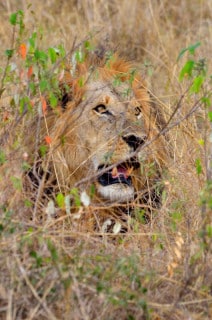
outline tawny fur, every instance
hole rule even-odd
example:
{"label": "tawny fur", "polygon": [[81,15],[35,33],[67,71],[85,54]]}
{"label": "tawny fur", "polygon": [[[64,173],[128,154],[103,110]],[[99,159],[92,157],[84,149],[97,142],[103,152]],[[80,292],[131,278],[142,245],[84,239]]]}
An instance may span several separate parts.
{"label": "tawny fur", "polygon": [[[46,116],[43,135],[40,142],[42,144],[43,136],[49,134],[52,140],[49,152],[51,154],[50,161],[52,165],[51,173],[56,177],[60,190],[67,192],[83,179],[97,175],[98,165],[112,165],[128,159],[134,150],[123,140],[123,136],[132,135],[141,138],[145,136],[148,142],[155,139],[161,127],[159,111],[152,103],[144,81],[134,69],[132,64],[121,59],[116,54],[107,59],[97,59],[93,58],[87,59],[82,63],[78,63],[74,72],[68,67],[61,83],[61,88],[66,88],[68,98],[64,110],[58,114],[58,110],[52,111]],[[137,154],[142,167],[132,173],[134,192],[140,192],[147,188],[151,188],[151,182],[147,182],[149,174],[149,166],[151,162],[156,166],[150,180],[155,182],[154,175],[156,177],[166,161],[166,152],[164,138],[160,136]],[[124,202],[124,196],[128,202],[126,189],[113,185],[109,191],[105,191],[105,199],[107,194],[112,194],[114,189],[115,194],[110,197],[112,201]],[[104,105],[110,114],[107,118],[105,114],[97,114],[94,108],[99,105]],[[104,193],[95,181],[97,193],[104,197]],[[86,189],[90,184],[89,180],[81,188]],[[131,189],[128,194],[133,194]]]}

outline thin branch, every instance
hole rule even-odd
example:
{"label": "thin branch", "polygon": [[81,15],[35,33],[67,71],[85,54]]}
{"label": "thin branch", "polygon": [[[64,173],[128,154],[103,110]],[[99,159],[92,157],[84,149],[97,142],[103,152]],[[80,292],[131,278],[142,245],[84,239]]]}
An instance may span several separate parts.
{"label": "thin branch", "polygon": [[47,306],[45,302],[45,301],[42,300],[42,298],[40,298],[32,284],[29,279],[27,275],[27,273],[21,264],[21,262],[16,254],[15,257],[17,263],[19,267],[19,269],[27,285],[31,291],[33,295],[43,308],[46,312],[49,318],[50,319],[54,320],[58,320],[54,315],[50,309]]}
{"label": "thin branch", "polygon": [[[7,68],[9,64],[11,58],[12,57],[8,56],[4,70],[4,72],[1,80],[0,93],[0,99],[1,97],[1,96],[4,90],[3,85],[4,87],[4,82],[7,72]],[[11,48],[12,48],[13,48],[15,40],[15,31],[16,29],[14,25],[12,36],[11,43]],[[12,50],[13,50],[13,49],[10,49]]]}

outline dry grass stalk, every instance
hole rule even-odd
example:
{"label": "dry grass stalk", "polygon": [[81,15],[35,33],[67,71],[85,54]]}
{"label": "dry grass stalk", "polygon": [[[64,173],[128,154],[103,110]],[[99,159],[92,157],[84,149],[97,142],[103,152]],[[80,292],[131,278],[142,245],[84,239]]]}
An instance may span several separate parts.
{"label": "dry grass stalk", "polygon": [[[102,221],[117,217],[99,216],[105,206],[101,203],[96,206],[80,206],[73,217],[59,210],[55,204],[50,208],[44,207],[40,198],[42,191],[37,195],[33,221],[29,220],[29,211],[23,198],[18,178],[23,174],[17,163],[26,162],[26,151],[21,143],[23,128],[28,120],[25,114],[21,117],[10,105],[11,97],[20,92],[24,92],[24,86],[11,83],[1,95],[0,105],[1,129],[1,150],[3,141],[8,141],[3,150],[9,160],[0,165],[0,181],[1,189],[11,193],[9,200],[0,210],[0,319],[134,319],[164,319],[175,320],[182,319],[209,320],[212,314],[211,285],[211,239],[206,232],[211,224],[210,185],[205,188],[205,181],[210,178],[208,129],[207,120],[207,110],[201,107],[197,98],[193,98],[186,94],[188,87],[187,82],[178,82],[179,72],[187,57],[183,57],[181,64],[176,62],[178,54],[182,49],[198,41],[202,42],[197,55],[210,61],[212,36],[210,26],[212,11],[210,1],[137,1],[67,1],[59,5],[58,1],[48,0],[44,3],[35,0],[29,10],[25,1],[8,0],[0,4],[0,14],[1,18],[0,35],[1,48],[13,48],[14,38],[8,20],[10,13],[23,8],[25,15],[25,22],[31,33],[36,26],[43,26],[44,40],[39,45],[47,48],[58,45],[62,41],[68,53],[72,50],[73,43],[79,43],[88,36],[88,32],[100,31],[96,37],[96,42],[102,42],[110,48],[115,48],[130,59],[136,61],[158,103],[165,112],[166,122],[172,117],[167,132],[171,142],[172,158],[169,163],[161,209],[153,210],[147,224],[143,223],[142,217],[130,218],[124,223],[129,232],[124,234],[114,233],[111,228],[108,234],[93,231],[95,225],[101,225]],[[8,63],[2,49],[0,53],[3,73]],[[202,166],[202,172],[197,175],[198,158]],[[1,205],[4,201],[6,192],[0,192]],[[11,137],[16,141],[16,145],[10,145]],[[211,64],[207,69],[211,75]],[[9,208],[17,208],[13,213]],[[35,14],[31,15],[30,10],[34,10]],[[114,212],[114,206],[108,209]],[[10,131],[4,130],[9,125]]]}

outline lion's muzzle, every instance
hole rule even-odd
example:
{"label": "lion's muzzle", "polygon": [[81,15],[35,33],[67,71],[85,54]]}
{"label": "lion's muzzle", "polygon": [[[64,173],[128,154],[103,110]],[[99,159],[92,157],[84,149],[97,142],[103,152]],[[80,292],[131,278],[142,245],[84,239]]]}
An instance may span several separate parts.
{"label": "lion's muzzle", "polygon": [[[132,184],[132,180],[130,175],[133,168],[127,168],[122,165],[118,165],[120,166],[116,166],[112,169],[104,173],[98,178],[98,182],[103,186],[107,186],[113,184],[120,183],[125,184],[130,186]],[[100,169],[104,168],[104,166],[103,165]]]}
{"label": "lion's muzzle", "polygon": [[97,180],[98,184],[98,189],[100,193],[103,197],[113,201],[123,202],[128,201],[133,199],[134,191],[133,181],[132,176],[134,170],[140,167],[140,165],[136,158],[129,159],[130,160],[117,165],[114,164],[113,168],[107,169],[108,165],[103,164],[98,167],[98,171],[107,170],[99,176]]}

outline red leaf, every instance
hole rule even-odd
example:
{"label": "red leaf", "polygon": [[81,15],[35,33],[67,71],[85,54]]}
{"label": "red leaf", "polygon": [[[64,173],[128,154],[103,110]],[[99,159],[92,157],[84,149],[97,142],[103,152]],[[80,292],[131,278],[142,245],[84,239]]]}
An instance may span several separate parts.
{"label": "red leaf", "polygon": [[47,113],[47,106],[46,99],[43,97],[41,97],[42,107],[43,114],[46,115]]}
{"label": "red leaf", "polygon": [[27,48],[26,44],[22,43],[24,44],[22,44],[19,46],[19,50],[18,51],[22,59],[25,60],[26,58],[27,52]]}
{"label": "red leaf", "polygon": [[27,74],[28,79],[30,79],[31,75],[32,77],[33,72],[33,68],[31,65],[28,69]]}
{"label": "red leaf", "polygon": [[51,137],[49,136],[45,136],[45,140],[48,145],[50,145],[52,141]]}

